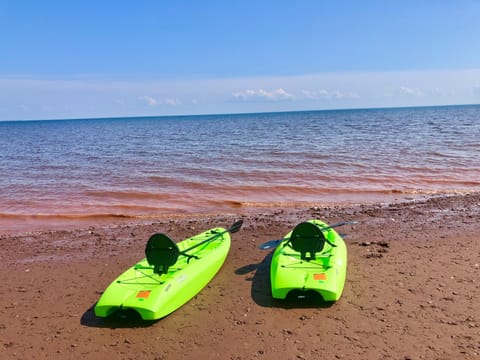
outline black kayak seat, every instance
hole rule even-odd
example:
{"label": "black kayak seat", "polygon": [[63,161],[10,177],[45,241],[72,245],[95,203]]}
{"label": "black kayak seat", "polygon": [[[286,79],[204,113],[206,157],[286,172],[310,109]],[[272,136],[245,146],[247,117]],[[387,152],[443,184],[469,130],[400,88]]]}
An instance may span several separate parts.
{"label": "black kayak seat", "polygon": [[154,267],[154,273],[160,274],[167,273],[169,267],[176,263],[180,253],[179,249],[175,242],[166,235],[161,233],[156,233],[150,237],[146,245],[145,252],[147,261],[150,265]]}
{"label": "black kayak seat", "polygon": [[306,261],[315,260],[316,254],[322,252],[326,240],[324,235],[321,229],[316,225],[310,222],[302,222],[294,228],[290,237],[289,244],[293,249],[301,254],[301,259]]}

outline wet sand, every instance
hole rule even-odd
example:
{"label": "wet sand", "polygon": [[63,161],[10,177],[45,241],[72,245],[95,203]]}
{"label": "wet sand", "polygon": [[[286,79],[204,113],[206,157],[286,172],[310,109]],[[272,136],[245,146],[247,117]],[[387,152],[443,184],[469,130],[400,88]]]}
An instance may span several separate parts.
{"label": "wet sand", "polygon": [[[83,229],[0,235],[0,271],[2,279],[0,290],[0,340],[2,359],[104,359],[109,356],[115,359],[379,359],[480,359],[480,193],[388,204],[274,209],[196,218],[153,221],[149,224],[92,226]],[[232,235],[232,247],[224,266],[207,287],[188,303],[167,317],[155,322],[142,322],[133,317],[108,319],[94,318],[93,306],[107,285],[124,270],[143,257],[146,240],[153,232],[165,232],[177,241],[212,227],[221,226],[227,227],[242,216],[245,222],[241,231]],[[358,224],[338,228],[345,238],[349,254],[347,278],[342,298],[331,306],[315,303],[287,303],[271,299],[269,279],[270,252],[257,249],[261,243],[283,236],[297,223],[316,217],[330,223],[357,219]]]}

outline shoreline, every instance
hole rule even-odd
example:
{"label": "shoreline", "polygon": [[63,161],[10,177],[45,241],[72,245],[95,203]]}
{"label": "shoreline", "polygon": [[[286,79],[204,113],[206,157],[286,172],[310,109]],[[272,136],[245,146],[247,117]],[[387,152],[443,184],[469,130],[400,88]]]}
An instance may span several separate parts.
{"label": "shoreline", "polygon": [[5,235],[38,234],[47,231],[71,231],[94,227],[106,227],[126,225],[140,225],[155,222],[160,222],[173,219],[178,220],[213,218],[227,214],[240,216],[271,211],[281,208],[287,211],[291,209],[330,208],[351,208],[355,207],[400,204],[426,201],[433,199],[480,194],[480,191],[470,191],[472,192],[428,194],[423,193],[415,194],[397,194],[393,193],[387,196],[360,197],[354,200],[341,197],[335,201],[285,202],[253,203],[238,203],[227,201],[226,202],[238,205],[222,208],[218,212],[208,211],[191,212],[187,211],[172,213],[148,214],[144,215],[126,214],[52,214],[18,215],[10,214],[0,217],[0,236]]}
{"label": "shoreline", "polygon": [[[114,354],[120,358],[153,359],[196,359],[202,357],[212,359],[313,359],[321,357],[344,359],[356,358],[381,359],[425,359],[478,358],[480,354],[479,263],[480,193],[429,198],[425,200],[348,206],[266,209],[192,218],[165,219],[138,224],[118,224],[87,226],[81,229],[1,234],[0,269],[4,283],[0,292],[0,335],[5,356],[10,359],[57,359],[73,358],[98,359]],[[148,324],[131,321],[110,321],[94,318],[92,308],[105,287],[124,270],[143,257],[146,240],[156,231],[165,232],[176,241],[212,227],[229,225],[240,217],[244,218],[244,227],[232,237],[232,246],[224,266],[210,284],[188,303],[164,319]],[[338,228],[344,236],[349,254],[346,285],[342,298],[330,307],[321,307],[310,304],[288,304],[272,300],[269,285],[269,253],[257,249],[262,242],[281,237],[299,222],[311,218],[318,218],[330,223],[346,220],[358,220],[358,224]]]}

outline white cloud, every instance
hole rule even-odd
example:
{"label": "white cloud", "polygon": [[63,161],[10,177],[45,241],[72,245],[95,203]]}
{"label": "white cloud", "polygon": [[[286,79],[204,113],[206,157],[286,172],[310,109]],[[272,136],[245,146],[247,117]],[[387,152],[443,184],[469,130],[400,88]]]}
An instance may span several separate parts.
{"label": "white cloud", "polygon": [[179,99],[175,98],[167,98],[163,100],[163,103],[167,105],[173,106],[177,106],[182,104],[182,103]]}
{"label": "white cloud", "polygon": [[480,68],[460,70],[325,73],[288,76],[195,79],[105,79],[101,78],[37,79],[23,76],[4,78],[0,77],[0,120],[12,120],[131,116],[259,112],[268,111],[292,111],[296,110],[371,107],[389,107],[480,103]]}
{"label": "white cloud", "polygon": [[338,90],[328,91],[330,90],[321,89],[323,90],[310,91],[312,90],[302,90],[301,93],[304,98],[315,100],[316,99],[328,99],[326,100],[335,99],[357,99],[361,97],[355,92],[342,92]]}
{"label": "white cloud", "polygon": [[334,100],[355,99],[359,99],[360,97],[357,92],[350,91],[328,90],[323,89],[319,90],[303,90],[295,92],[289,91],[288,92],[282,88],[278,88],[277,90],[269,91],[262,89],[255,90],[251,89],[232,93],[235,98],[246,101],[249,100],[265,100],[269,101],[294,100]]}
{"label": "white cloud", "polygon": [[263,89],[254,90],[250,89],[238,92],[232,94],[235,98],[245,100],[264,99],[269,101],[292,100],[296,97],[295,96],[287,92],[282,88],[277,89],[272,91],[267,91]]}
{"label": "white cloud", "polygon": [[416,88],[412,88],[404,86],[401,86],[400,89],[400,93],[404,95],[407,95],[416,97],[420,97],[424,95],[422,91],[420,89]]}
{"label": "white cloud", "polygon": [[158,101],[155,99],[149,96],[142,96],[137,99],[140,100],[144,102],[149,106],[153,106],[157,105]]}

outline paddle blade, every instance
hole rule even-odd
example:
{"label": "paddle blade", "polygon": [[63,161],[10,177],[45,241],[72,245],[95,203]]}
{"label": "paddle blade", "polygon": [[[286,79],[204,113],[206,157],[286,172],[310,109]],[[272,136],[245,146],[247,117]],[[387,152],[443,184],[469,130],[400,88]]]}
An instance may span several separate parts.
{"label": "paddle blade", "polygon": [[259,249],[263,250],[267,250],[273,248],[275,248],[282,240],[278,239],[280,240],[271,240],[264,243],[258,246]]}
{"label": "paddle blade", "polygon": [[243,224],[243,219],[241,219],[234,223],[227,231],[231,233],[234,233],[239,231]]}

